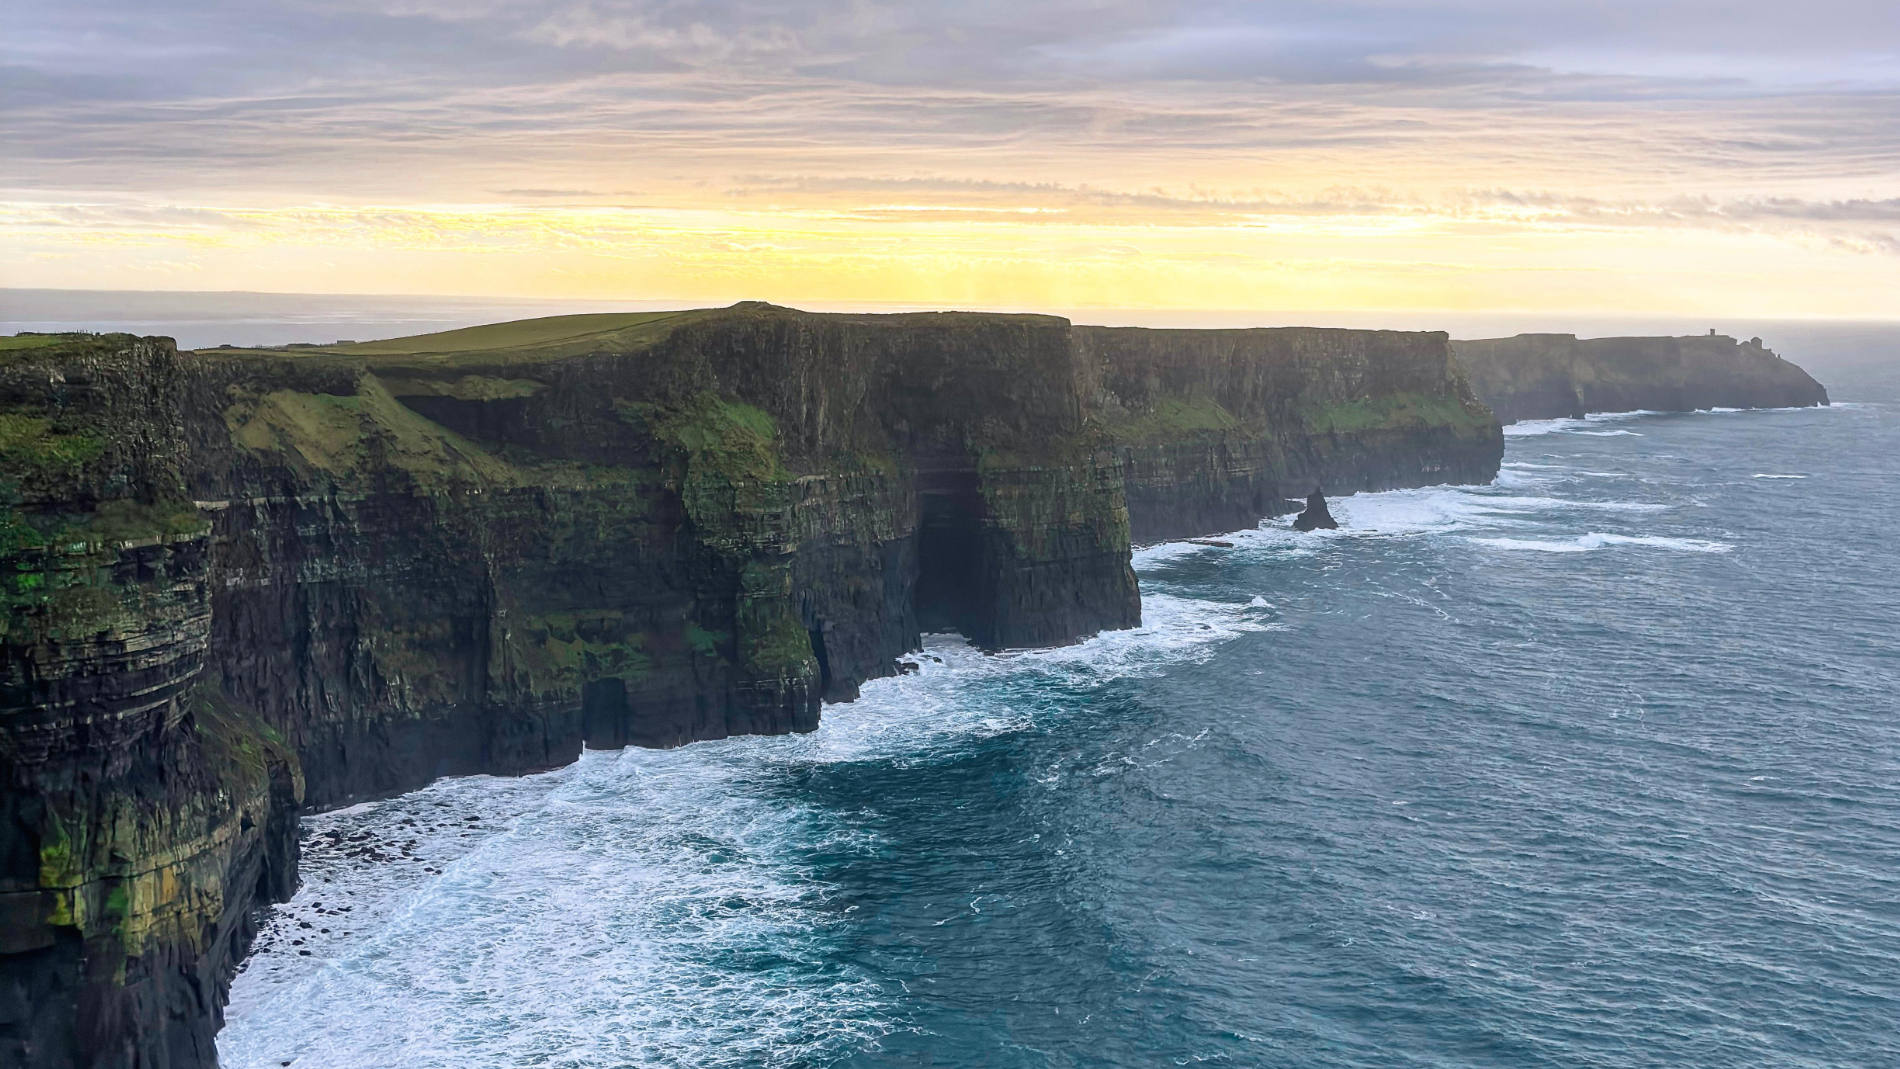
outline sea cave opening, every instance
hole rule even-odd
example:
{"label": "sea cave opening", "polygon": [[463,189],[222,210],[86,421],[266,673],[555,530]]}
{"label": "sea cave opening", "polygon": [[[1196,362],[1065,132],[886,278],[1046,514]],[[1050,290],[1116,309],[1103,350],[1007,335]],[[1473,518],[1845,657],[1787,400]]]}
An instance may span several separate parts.
{"label": "sea cave opening", "polygon": [[918,578],[912,599],[921,632],[958,632],[980,646],[989,643],[994,627],[984,590],[983,547],[983,502],[973,467],[921,472],[919,489]]}
{"label": "sea cave opening", "polygon": [[833,676],[824,635],[823,624],[820,620],[819,626],[809,629],[808,633],[811,646],[820,674],[820,694],[830,695],[833,682]]}

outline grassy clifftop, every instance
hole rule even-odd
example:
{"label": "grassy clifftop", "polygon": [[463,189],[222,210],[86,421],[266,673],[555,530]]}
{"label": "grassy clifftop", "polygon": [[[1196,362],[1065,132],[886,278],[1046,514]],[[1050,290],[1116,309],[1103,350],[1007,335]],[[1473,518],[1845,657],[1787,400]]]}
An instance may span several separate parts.
{"label": "grassy clifftop", "polygon": [[606,747],[812,730],[822,699],[847,699],[920,643],[921,620],[948,620],[986,646],[1054,645],[1141,620],[1129,549],[1133,522],[1181,535],[1232,529],[1277,510],[1283,481],[1321,477],[1348,490],[1494,474],[1496,429],[1467,393],[1441,336],[1352,331],[1111,332],[1044,316],[955,313],[829,316],[745,303],[728,309],[556,317],[357,344],[175,353],[168,339],[35,335],[0,341],[0,750],[7,779],[0,845],[5,965],[33,979],[13,1013],[67,1052],[61,1065],[210,1067],[216,1019],[255,906],[295,886],[295,813],[414,788],[439,775],[530,772],[573,760],[584,745]]}
{"label": "grassy clifftop", "polygon": [[325,347],[329,351],[372,358],[419,356],[450,358],[500,350],[545,350],[562,346],[602,344],[625,346],[666,329],[663,325],[699,314],[689,311],[568,315],[506,322],[414,336]]}

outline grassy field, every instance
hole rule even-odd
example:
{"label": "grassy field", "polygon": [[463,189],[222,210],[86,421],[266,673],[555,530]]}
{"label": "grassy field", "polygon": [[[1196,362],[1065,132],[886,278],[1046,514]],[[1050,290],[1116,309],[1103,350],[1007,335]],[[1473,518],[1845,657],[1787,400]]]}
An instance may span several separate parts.
{"label": "grassy field", "polygon": [[68,340],[67,336],[52,334],[32,334],[0,337],[0,352],[31,349],[54,345]]}
{"label": "grassy field", "polygon": [[321,351],[368,357],[386,356],[443,355],[501,349],[533,348],[660,323],[693,314],[679,311],[581,314],[512,321],[415,336],[342,345],[318,347]]}
{"label": "grassy field", "polygon": [[203,349],[198,352],[225,355],[264,353],[308,358],[337,357],[361,359],[377,374],[410,373],[437,375],[446,370],[498,368],[581,355],[594,351],[637,352],[659,340],[679,326],[720,312],[716,309],[670,311],[579,314],[503,322],[415,336],[327,345],[297,344],[266,349]]}

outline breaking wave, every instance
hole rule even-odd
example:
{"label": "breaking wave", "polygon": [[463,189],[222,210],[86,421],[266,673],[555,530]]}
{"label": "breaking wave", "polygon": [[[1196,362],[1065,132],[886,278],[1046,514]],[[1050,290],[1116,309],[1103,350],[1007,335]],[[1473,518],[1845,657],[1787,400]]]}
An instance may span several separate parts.
{"label": "breaking wave", "polygon": [[675,750],[587,751],[575,765],[539,776],[450,778],[413,793],[305,819],[303,885],[291,902],[275,910],[236,984],[219,1048],[227,1069],[297,1066],[312,1069],[457,1069],[469,1065],[804,1066],[856,1049],[894,1028],[890,995],[861,969],[834,961],[836,935],[853,917],[819,873],[819,860],[879,851],[878,837],[823,809],[788,798],[775,786],[814,767],[855,762],[931,762],[995,736],[1032,731],[1058,710],[1036,701],[997,702],[993,691],[1074,690],[1199,662],[1241,634],[1279,629],[1270,607],[1150,592],[1144,597],[1142,626],[1057,649],[984,653],[954,635],[929,635],[914,673],[870,682],[854,704],[830,707],[814,735],[705,742]]}
{"label": "breaking wave", "polygon": [[[1498,481],[1334,498],[1339,531],[1295,532],[1285,516],[1204,544],[1176,542],[1137,550],[1143,626],[1058,649],[985,653],[950,635],[928,635],[914,673],[867,683],[857,703],[829,706],[813,735],[714,741],[668,751],[588,751],[575,765],[538,776],[454,778],[400,797],[306,818],[302,888],[273,914],[236,984],[219,1050],[226,1069],[394,1069],[1082,1064],[1389,1065],[1392,1051],[1447,1064],[1510,1035],[1510,1061],[1550,1060],[1523,1036],[1567,1036],[1566,1056],[1608,1066],[1734,1064],[1763,1041],[1741,1022],[1753,998],[1708,982],[1742,966],[1695,959],[1714,931],[1754,933],[1733,960],[1770,962],[1754,979],[1864,1047],[1869,1027],[1801,948],[1749,862],[1785,837],[1705,845],[1780,820],[1709,821],[1711,799],[1767,797],[1760,775],[1833,775],[1842,753],[1788,770],[1825,723],[1797,703],[1785,734],[1752,695],[1784,685],[1746,619],[1717,643],[1686,627],[1661,646],[1615,646],[1655,630],[1639,599],[1658,586],[1703,592],[1699,622],[1737,602],[1706,577],[1764,570],[1763,514],[1781,522],[1842,478],[1767,485],[1761,462],[1820,471],[1816,457],[1785,451],[1742,461],[1678,425],[1603,426],[1633,414],[1514,428]],[[1772,664],[1811,695],[1846,686],[1872,709],[1885,677],[1852,665],[1853,649],[1816,649]],[[1891,973],[1893,927],[1863,901],[1853,921],[1822,933]],[[1661,1029],[1629,1014],[1666,979],[1693,1004],[1693,1020]],[[1650,931],[1650,898],[1702,908]],[[896,915],[916,897],[937,912],[907,928]],[[1777,623],[1776,643],[1798,641],[1807,611]],[[1825,838],[1851,822],[1814,818],[1802,834]],[[1674,770],[1701,761],[1687,806]],[[1822,811],[1860,788],[1814,788]],[[1315,1018],[1310,1005],[1353,1006],[1355,1016]],[[1827,891],[1851,903],[1863,884],[1847,878]],[[1041,802],[1010,800],[1018,774]],[[1830,606],[1857,604],[1818,582]]]}
{"label": "breaking wave", "polygon": [[1637,546],[1661,548],[1690,552],[1713,553],[1726,553],[1734,548],[1731,544],[1710,540],[1656,536],[1629,536],[1591,532],[1569,540],[1557,541],[1503,538],[1471,538],[1472,542],[1501,548],[1560,553],[1586,552],[1613,546]]}

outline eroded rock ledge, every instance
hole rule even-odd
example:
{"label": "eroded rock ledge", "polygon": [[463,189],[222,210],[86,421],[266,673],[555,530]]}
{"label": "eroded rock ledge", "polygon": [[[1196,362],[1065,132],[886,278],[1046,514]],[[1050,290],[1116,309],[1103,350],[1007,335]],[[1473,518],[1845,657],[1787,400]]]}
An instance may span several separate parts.
{"label": "eroded rock ledge", "polygon": [[526,773],[573,761],[583,746],[670,745],[737,734],[812,730],[823,700],[848,701],[932,629],[953,628],[990,647],[1056,645],[1140,622],[1130,544],[1248,526],[1317,482],[1337,492],[1493,478],[1503,451],[1497,423],[1469,392],[1444,335],[1334,330],[1157,331],[1075,327],[1055,317],[960,314],[843,317],[745,303],[722,311],[561,317],[360,346],[177,353],[167,339],[115,335],[0,338],[0,752],[6,780],[0,835],[0,1065],[209,1067],[230,977],[252,938],[252,910],[295,889],[297,812],[409,790],[448,773]]}
{"label": "eroded rock ledge", "polygon": [[1826,390],[1804,370],[1765,348],[1758,337],[1744,342],[1712,332],[1707,336],[1579,339],[1571,334],[1524,334],[1509,338],[1452,342],[1455,351],[1467,369],[1474,392],[1505,423],[1536,419],[1581,418],[1589,412],[1688,411],[1722,408],[1800,407],[1829,404]]}

